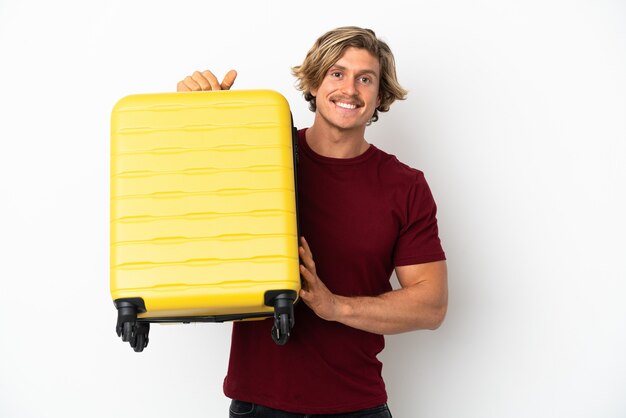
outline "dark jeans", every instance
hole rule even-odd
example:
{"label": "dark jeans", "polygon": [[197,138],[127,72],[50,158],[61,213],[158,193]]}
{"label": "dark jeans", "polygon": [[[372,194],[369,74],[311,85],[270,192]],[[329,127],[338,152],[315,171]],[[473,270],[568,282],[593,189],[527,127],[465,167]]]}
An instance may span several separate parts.
{"label": "dark jeans", "polygon": [[311,415],[291,413],[270,408],[259,405],[241,401],[233,400],[230,407],[229,414],[229,418],[311,418],[318,417],[341,418],[393,418],[386,404],[376,407],[348,413],[321,415],[315,414]]}

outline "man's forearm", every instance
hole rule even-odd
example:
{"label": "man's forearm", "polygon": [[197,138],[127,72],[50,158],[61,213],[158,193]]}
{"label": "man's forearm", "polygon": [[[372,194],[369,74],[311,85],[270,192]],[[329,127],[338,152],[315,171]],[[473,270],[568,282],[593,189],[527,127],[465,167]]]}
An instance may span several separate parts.
{"label": "man's forearm", "polygon": [[423,286],[417,284],[389,292],[376,297],[349,297],[334,295],[336,307],[334,316],[326,319],[336,321],[357,329],[379,334],[394,334],[421,329],[437,329],[443,321],[445,316],[447,303],[441,298],[433,298]]}

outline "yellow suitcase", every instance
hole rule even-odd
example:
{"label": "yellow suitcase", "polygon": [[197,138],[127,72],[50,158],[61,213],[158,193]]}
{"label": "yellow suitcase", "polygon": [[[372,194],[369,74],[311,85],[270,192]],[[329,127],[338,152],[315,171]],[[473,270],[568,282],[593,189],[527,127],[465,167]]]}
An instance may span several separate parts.
{"label": "yellow suitcase", "polygon": [[270,90],[248,90],[130,95],[121,99],[114,106],[111,117],[111,174],[110,285],[112,298],[118,311],[117,334],[139,352],[148,344],[149,323],[164,322],[219,322],[275,316],[272,337],[277,344],[286,344],[294,322],[293,307],[300,288],[296,194],[296,137],[288,103],[282,95]]}

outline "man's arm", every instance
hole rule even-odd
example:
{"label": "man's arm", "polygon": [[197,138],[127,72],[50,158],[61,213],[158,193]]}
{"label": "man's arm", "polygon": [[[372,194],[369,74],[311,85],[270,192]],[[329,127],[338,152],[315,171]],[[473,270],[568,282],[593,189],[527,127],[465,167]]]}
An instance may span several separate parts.
{"label": "man's arm", "polygon": [[302,260],[301,271],[303,279],[303,288],[300,293],[302,300],[322,319],[339,322],[351,327],[378,334],[395,334],[420,329],[435,329],[439,327],[445,316],[447,308],[447,266],[445,261],[440,261],[428,263],[396,267],[396,274],[402,288],[374,297],[347,297],[332,294],[317,275],[311,250],[303,237],[300,255]]}

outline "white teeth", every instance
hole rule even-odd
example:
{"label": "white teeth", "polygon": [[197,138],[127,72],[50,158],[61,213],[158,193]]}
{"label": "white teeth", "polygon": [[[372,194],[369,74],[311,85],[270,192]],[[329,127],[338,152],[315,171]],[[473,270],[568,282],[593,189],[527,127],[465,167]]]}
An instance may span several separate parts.
{"label": "white teeth", "polygon": [[340,102],[336,102],[336,105],[342,108],[349,109],[355,109],[356,107],[356,105],[345,103]]}

